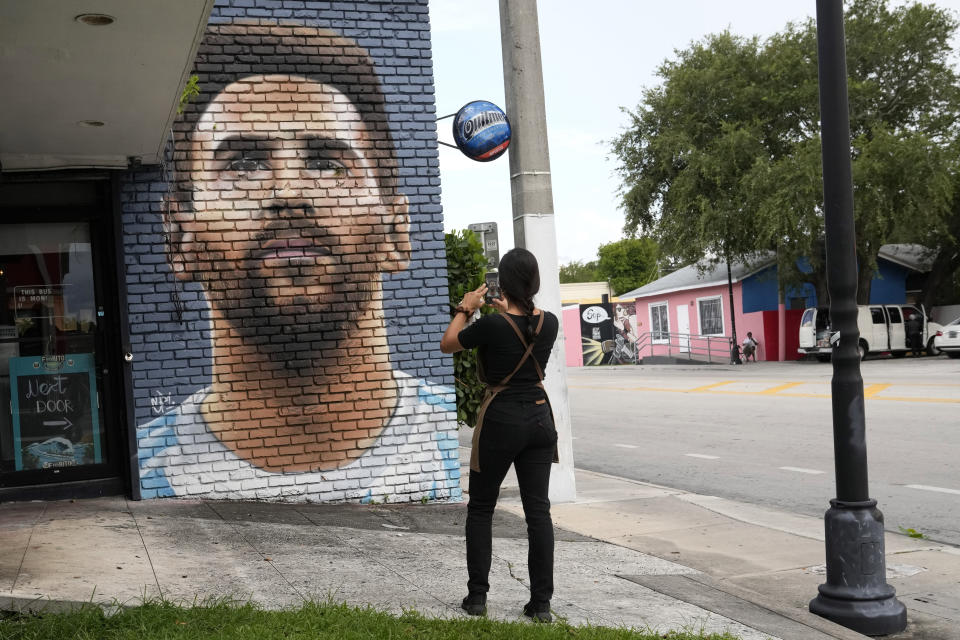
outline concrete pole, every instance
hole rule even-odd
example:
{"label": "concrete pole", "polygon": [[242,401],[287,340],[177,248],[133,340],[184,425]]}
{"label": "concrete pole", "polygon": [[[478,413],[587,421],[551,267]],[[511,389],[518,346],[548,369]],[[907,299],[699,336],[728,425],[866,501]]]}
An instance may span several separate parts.
{"label": "concrete pole", "polygon": [[565,366],[565,355],[551,181],[536,0],[500,0],[500,14],[506,108],[512,131],[509,155],[515,246],[527,248],[537,257],[541,276],[541,288],[535,304],[552,312],[561,320],[561,330],[550,357],[546,371],[545,387],[550,397],[559,438],[558,444],[560,464],[552,467],[550,497],[553,502],[567,502],[576,499],[571,425]]}

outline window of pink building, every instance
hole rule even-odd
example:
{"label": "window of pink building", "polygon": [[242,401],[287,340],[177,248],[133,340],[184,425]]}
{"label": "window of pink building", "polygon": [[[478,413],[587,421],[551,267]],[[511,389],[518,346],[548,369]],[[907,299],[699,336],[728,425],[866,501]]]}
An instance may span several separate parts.
{"label": "window of pink building", "polygon": [[700,329],[700,334],[709,336],[718,335],[724,335],[723,308],[721,296],[697,299],[698,318],[698,322]]}

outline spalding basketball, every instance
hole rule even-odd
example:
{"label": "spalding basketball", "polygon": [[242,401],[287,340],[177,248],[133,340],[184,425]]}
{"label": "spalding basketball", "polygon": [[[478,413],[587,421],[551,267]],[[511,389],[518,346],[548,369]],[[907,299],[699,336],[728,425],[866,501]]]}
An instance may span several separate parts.
{"label": "spalding basketball", "polygon": [[493,103],[486,101],[473,101],[463,106],[456,114],[453,124],[453,134],[456,145],[466,156],[476,161],[486,162],[496,159],[507,150],[511,137],[511,127],[505,113]]}

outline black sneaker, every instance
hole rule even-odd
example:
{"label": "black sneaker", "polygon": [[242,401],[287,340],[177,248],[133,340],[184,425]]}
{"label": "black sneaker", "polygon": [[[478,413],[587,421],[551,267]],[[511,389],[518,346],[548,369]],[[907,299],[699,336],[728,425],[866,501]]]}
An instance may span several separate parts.
{"label": "black sneaker", "polygon": [[486,613],[486,594],[471,594],[463,599],[461,607],[468,615],[475,616],[484,616]]}
{"label": "black sneaker", "polygon": [[550,608],[549,603],[540,605],[536,605],[532,602],[529,602],[523,606],[523,615],[537,622],[542,622],[547,623],[552,622],[552,616],[550,612]]}

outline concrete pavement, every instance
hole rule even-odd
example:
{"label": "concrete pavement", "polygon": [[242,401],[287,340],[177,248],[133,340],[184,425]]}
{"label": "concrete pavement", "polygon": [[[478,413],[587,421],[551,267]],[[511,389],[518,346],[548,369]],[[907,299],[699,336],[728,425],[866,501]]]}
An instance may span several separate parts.
{"label": "concrete pavement", "polygon": [[[174,500],[129,501],[117,497],[78,501],[0,504],[0,609],[51,607],[63,602],[136,603],[146,596],[191,602],[208,598],[234,597],[272,607],[294,606],[308,598],[336,600],[398,612],[409,607],[434,616],[458,616],[466,578],[462,532],[465,513],[464,504],[324,505]],[[557,532],[555,613],[571,622],[668,630],[689,627],[731,632],[746,640],[773,638],[789,640],[851,639],[864,637],[808,613],[805,606],[822,580],[823,551],[819,521],[579,470],[577,502],[553,506]],[[888,535],[887,548],[891,579],[910,611],[910,627],[895,638],[956,639],[956,608],[950,599],[960,574],[960,558],[955,549]],[[525,526],[514,480],[507,478],[496,520],[489,616],[516,620],[527,595]]]}
{"label": "concrete pavement", "polygon": [[[578,496],[576,503],[553,505],[554,521],[562,528],[695,569],[697,573],[674,576],[642,576],[630,579],[649,588],[774,634],[777,627],[765,627],[754,615],[756,606],[811,627],[818,618],[807,611],[808,601],[817,594],[817,586],[825,581],[823,520],[583,471],[577,474]],[[891,638],[902,640],[960,639],[960,549],[888,533],[885,540],[888,580],[908,609],[908,628]],[[505,508],[520,514],[519,504],[505,500]]]}

